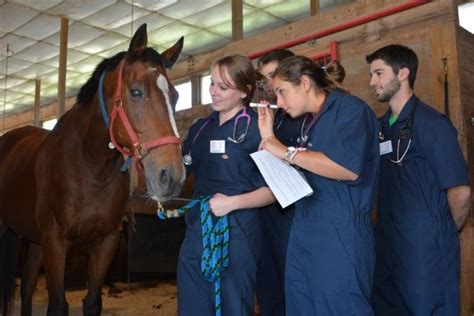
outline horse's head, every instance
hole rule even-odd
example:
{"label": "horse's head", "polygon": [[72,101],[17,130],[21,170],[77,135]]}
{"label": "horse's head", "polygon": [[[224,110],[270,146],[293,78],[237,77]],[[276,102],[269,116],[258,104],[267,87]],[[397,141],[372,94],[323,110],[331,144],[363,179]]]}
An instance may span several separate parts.
{"label": "horse's head", "polygon": [[145,176],[148,194],[152,198],[156,200],[166,200],[178,194],[185,177],[185,171],[182,161],[180,141],[174,115],[174,108],[178,97],[178,93],[167,76],[166,69],[171,67],[177,60],[183,45],[183,37],[176,44],[161,54],[147,46],[146,24],[142,24],[133,36],[129,49],[123,56],[111,75],[105,77],[104,85],[111,88],[103,88],[109,101],[113,93],[113,102],[107,102],[110,115],[109,131],[111,139],[116,149],[135,158],[138,167]]}

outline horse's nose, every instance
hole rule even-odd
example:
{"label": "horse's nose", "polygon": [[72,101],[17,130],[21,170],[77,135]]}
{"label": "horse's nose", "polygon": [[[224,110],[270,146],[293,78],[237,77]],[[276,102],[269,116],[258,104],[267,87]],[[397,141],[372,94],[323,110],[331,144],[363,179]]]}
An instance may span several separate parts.
{"label": "horse's nose", "polygon": [[174,168],[170,167],[163,167],[158,170],[158,178],[157,180],[161,188],[166,188],[165,190],[170,194],[174,194],[180,191],[181,186],[183,177]]}
{"label": "horse's nose", "polygon": [[182,163],[171,163],[159,165],[152,160],[144,161],[144,166],[147,190],[150,197],[164,201],[176,195],[180,192],[184,177],[184,168]]}
{"label": "horse's nose", "polygon": [[168,186],[171,182],[171,177],[170,172],[168,168],[161,168],[158,173],[159,177],[158,178],[160,185],[164,186]]}

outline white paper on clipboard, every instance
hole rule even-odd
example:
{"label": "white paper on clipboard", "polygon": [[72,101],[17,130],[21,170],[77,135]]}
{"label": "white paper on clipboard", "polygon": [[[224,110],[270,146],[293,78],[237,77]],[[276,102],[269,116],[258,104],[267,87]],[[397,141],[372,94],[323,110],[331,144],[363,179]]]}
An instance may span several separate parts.
{"label": "white paper on clipboard", "polygon": [[282,160],[274,156],[266,150],[261,150],[251,154],[252,159],[254,160],[259,170],[278,201],[283,208],[293,203],[306,196],[311,195],[313,191],[302,174],[293,167],[288,165]]}

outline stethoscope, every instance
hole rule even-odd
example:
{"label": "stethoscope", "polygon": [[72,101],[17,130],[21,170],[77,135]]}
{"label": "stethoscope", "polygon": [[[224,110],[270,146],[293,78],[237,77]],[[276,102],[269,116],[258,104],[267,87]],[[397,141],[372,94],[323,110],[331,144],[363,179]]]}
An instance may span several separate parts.
{"label": "stethoscope", "polygon": [[[251,116],[247,112],[247,107],[244,107],[242,112],[234,118],[234,123],[232,137],[229,136],[227,139],[232,142],[236,144],[242,143],[245,139],[247,135],[251,122]],[[200,134],[203,130],[209,123],[211,119],[207,119],[199,129],[193,139],[191,145],[195,143]],[[246,121],[246,127],[244,131],[240,136],[236,136],[239,123],[242,118]],[[192,163],[191,148],[188,153],[183,156],[183,163],[186,165],[191,165]]]}
{"label": "stethoscope", "polygon": [[[392,159],[389,157],[386,158],[391,162],[399,166],[403,166],[403,162],[411,146],[413,138],[413,127],[415,115],[415,112],[419,102],[419,99],[413,106],[407,119],[400,129],[399,136],[398,135],[396,154],[396,159]],[[384,134],[384,126],[379,120],[379,140],[383,141],[385,137]],[[400,156],[400,149],[402,141],[406,140],[408,138],[408,142],[406,148]]]}
{"label": "stethoscope", "polygon": [[[312,129],[315,125],[321,116],[324,110],[324,107],[319,110],[319,112],[315,114],[311,113],[306,114],[306,115],[301,125],[300,130],[300,137],[298,141],[300,147],[305,147]],[[312,116],[312,120],[310,122],[308,126],[306,126],[308,119],[311,115]]]}
{"label": "stethoscope", "polygon": [[[234,120],[233,132],[232,137],[228,137],[228,140],[236,144],[242,143],[244,141],[249,129],[249,127],[251,123],[251,117],[247,112],[247,107],[245,106],[241,114],[237,115]],[[240,119],[245,119],[247,124],[245,129],[243,133],[238,137],[236,137],[238,123]]]}

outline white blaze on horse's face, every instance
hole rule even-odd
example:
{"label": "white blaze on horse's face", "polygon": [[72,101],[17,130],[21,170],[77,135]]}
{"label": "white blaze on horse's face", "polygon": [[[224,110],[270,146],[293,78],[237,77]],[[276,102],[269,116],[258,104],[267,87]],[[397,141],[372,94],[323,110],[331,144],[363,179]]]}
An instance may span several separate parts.
{"label": "white blaze on horse's face", "polygon": [[174,113],[171,106],[169,98],[169,87],[167,79],[161,74],[160,74],[157,79],[157,85],[158,87],[162,92],[165,98],[166,103],[168,108],[169,119],[173,128],[176,137],[180,138],[179,137],[177,126],[174,117]]}

